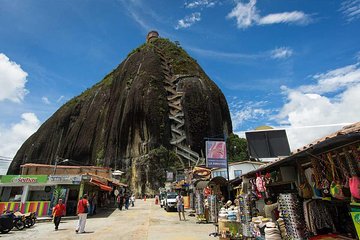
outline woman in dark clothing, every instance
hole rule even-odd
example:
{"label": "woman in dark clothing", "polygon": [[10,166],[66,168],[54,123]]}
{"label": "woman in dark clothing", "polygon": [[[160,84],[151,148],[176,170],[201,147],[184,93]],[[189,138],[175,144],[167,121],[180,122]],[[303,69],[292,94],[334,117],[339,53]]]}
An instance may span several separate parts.
{"label": "woman in dark clothing", "polygon": [[129,207],[129,201],[130,197],[129,194],[126,193],[125,196],[125,207],[127,211]]}
{"label": "woman in dark clothing", "polygon": [[124,196],[121,194],[119,194],[117,198],[117,201],[119,210],[122,210],[124,203]]}

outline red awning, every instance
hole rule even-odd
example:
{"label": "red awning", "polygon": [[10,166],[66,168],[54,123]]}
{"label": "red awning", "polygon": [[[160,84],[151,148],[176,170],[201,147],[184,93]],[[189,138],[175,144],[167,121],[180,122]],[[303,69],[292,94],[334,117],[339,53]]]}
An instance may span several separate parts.
{"label": "red awning", "polygon": [[102,184],[99,186],[101,190],[112,192],[110,191],[114,190],[110,187]]}
{"label": "red awning", "polygon": [[90,183],[97,186],[102,190],[111,192],[113,189],[110,187],[104,184],[99,181],[95,180],[96,179],[91,178]]}

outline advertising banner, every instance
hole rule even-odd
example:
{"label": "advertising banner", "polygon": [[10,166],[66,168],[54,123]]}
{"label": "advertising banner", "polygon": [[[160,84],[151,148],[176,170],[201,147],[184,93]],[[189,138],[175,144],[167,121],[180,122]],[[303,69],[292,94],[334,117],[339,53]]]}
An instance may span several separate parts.
{"label": "advertising banner", "polygon": [[19,184],[19,185],[26,184],[30,184],[47,183],[48,179],[48,176],[46,175],[3,175],[2,177],[1,175],[0,183]]}
{"label": "advertising banner", "polygon": [[223,141],[206,141],[206,164],[208,168],[227,168],[227,164],[226,143]]}

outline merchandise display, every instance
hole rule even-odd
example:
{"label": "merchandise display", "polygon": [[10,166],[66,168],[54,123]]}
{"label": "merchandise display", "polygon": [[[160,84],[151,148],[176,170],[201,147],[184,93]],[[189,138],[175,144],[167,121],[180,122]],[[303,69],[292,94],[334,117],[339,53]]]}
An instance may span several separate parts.
{"label": "merchandise display", "polygon": [[282,216],[284,220],[287,233],[287,236],[291,239],[306,239],[308,235],[303,214],[303,208],[302,204],[296,194],[288,194],[279,194],[279,208]]}
{"label": "merchandise display", "polygon": [[214,222],[215,224],[218,220],[218,209],[217,196],[215,195],[209,195],[207,199],[208,200],[209,212],[209,222]]}

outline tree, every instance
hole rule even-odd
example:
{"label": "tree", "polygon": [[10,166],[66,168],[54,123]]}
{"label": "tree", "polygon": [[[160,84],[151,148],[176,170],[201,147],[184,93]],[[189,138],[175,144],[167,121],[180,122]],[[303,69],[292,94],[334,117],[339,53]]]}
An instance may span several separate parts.
{"label": "tree", "polygon": [[231,133],[227,139],[226,145],[227,143],[228,160],[229,162],[233,162],[244,161],[249,159],[249,156],[247,146],[247,142],[245,138],[241,138],[237,135],[233,133]]}

